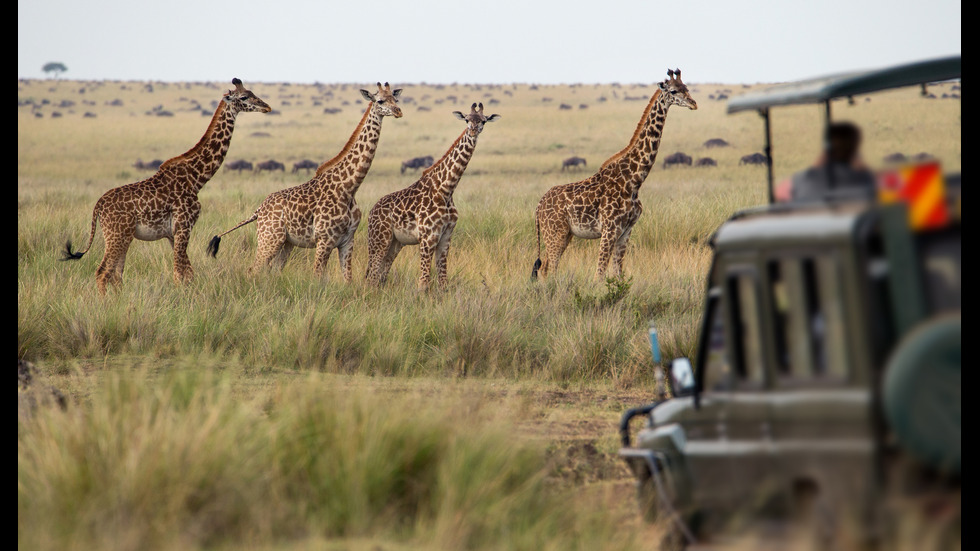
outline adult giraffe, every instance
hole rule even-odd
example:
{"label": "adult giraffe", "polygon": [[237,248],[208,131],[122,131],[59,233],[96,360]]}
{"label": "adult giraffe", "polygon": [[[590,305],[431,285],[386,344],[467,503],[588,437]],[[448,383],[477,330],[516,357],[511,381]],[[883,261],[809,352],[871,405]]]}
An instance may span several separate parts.
{"label": "adult giraffe", "polygon": [[106,250],[96,273],[96,280],[99,292],[104,296],[108,283],[120,285],[127,252],[134,238],[144,241],[153,241],[165,238],[172,244],[174,259],[174,280],[179,283],[192,280],[193,272],[187,253],[187,247],[191,231],[201,212],[198,193],[220,168],[229,147],[237,114],[241,112],[270,112],[273,108],[244,87],[240,79],[235,78],[231,81],[236,88],[225,93],[217,107],[205,134],[193,148],[162,163],[155,174],[143,180],[111,189],[102,195],[94,206],[88,245],[84,251],[73,252],[70,240],[66,243],[63,260],[78,260],[90,250],[95,236],[97,222],[101,221]]}
{"label": "adult giraffe", "polygon": [[354,196],[372,164],[379,139],[383,116],[402,117],[402,112],[396,101],[402,89],[392,90],[388,82],[383,86],[378,82],[378,91],[372,94],[362,88],[361,94],[370,102],[362,118],[344,147],[336,156],[320,165],[312,179],[303,184],[272,193],[260,205],[251,216],[234,227],[212,238],[207,250],[212,257],[216,257],[222,236],[252,222],[257,222],[257,245],[256,256],[251,268],[253,272],[275,261],[281,269],[294,247],[315,248],[314,274],[322,277],[330,252],[336,247],[345,283],[351,281],[351,248],[354,234],[359,224],[361,213]]}
{"label": "adult giraffe", "polygon": [[453,203],[453,193],[475,150],[477,139],[485,124],[499,119],[500,115],[483,116],[483,103],[474,103],[468,116],[459,111],[452,112],[456,117],[466,122],[466,127],[444,156],[425,171],[417,181],[408,187],[384,196],[370,210],[368,220],[368,267],[366,276],[369,283],[375,286],[383,284],[397,255],[403,246],[418,244],[420,257],[419,289],[428,289],[433,255],[437,266],[439,286],[445,288],[447,281],[447,258],[451,237],[458,218],[457,210]]}
{"label": "adult giraffe", "polygon": [[[554,186],[544,194],[536,209],[536,227],[538,242],[538,257],[532,270],[532,279],[545,278],[551,269],[555,269],[572,236],[587,239],[600,239],[600,250],[595,274],[597,279],[603,278],[611,256],[617,276],[622,274],[622,261],[632,229],[643,210],[638,196],[640,187],[653,167],[659,147],[668,108],[672,105],[683,106],[696,111],[697,105],[682,81],[680,70],[667,70],[668,78],[661,82],[647,105],[628,146],[608,159],[594,175],[582,181]],[[542,234],[545,242],[546,254],[543,261],[540,256]]]}

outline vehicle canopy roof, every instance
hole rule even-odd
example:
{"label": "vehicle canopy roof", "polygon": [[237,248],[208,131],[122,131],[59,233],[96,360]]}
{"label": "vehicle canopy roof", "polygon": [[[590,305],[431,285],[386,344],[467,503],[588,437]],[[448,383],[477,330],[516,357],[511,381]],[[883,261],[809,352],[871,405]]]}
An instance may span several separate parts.
{"label": "vehicle canopy roof", "polygon": [[849,72],[771,86],[758,92],[752,92],[732,98],[727,105],[727,113],[731,114],[739,111],[763,109],[774,106],[825,102],[835,98],[850,96],[912,85],[956,79],[961,78],[961,56],[957,55],[943,58],[921,61],[880,69]]}

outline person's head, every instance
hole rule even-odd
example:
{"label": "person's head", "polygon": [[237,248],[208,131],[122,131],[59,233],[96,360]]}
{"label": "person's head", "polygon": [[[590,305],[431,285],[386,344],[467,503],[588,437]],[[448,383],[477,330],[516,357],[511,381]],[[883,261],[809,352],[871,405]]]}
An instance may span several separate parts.
{"label": "person's head", "polygon": [[828,127],[827,134],[827,152],[831,162],[850,163],[855,159],[859,150],[861,139],[861,133],[859,128],[855,124],[848,122],[835,122]]}

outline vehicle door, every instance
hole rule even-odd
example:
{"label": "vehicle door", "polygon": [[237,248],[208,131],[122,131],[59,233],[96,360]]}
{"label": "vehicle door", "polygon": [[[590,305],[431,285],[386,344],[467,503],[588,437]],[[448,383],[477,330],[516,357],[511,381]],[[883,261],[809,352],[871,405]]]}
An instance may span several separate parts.
{"label": "vehicle door", "polygon": [[772,392],[772,430],[783,495],[792,500],[799,500],[801,491],[822,493],[833,502],[846,503],[871,487],[873,456],[871,408],[871,394],[867,384],[857,384],[854,369],[855,357],[849,339],[862,338],[862,328],[848,327],[848,321],[861,318],[846,313],[847,301],[858,302],[854,289],[848,289],[844,275],[845,255],[834,249],[792,253],[769,261],[767,267],[767,288],[772,309],[776,375]]}

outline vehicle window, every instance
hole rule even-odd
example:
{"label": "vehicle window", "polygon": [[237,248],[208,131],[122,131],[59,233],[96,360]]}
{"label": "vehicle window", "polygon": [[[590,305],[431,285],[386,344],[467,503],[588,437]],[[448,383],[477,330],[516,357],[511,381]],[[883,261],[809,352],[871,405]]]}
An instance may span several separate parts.
{"label": "vehicle window", "polygon": [[719,297],[714,299],[714,304],[707,313],[709,319],[706,326],[708,332],[703,367],[704,371],[702,388],[707,391],[718,391],[731,390],[733,383],[733,375],[725,346],[724,319],[724,311],[720,304],[723,299]]}
{"label": "vehicle window", "polygon": [[748,386],[762,386],[764,381],[757,296],[756,279],[751,272],[730,275],[728,281],[730,305],[730,317],[733,329],[732,342],[735,358],[736,372],[740,381]]}
{"label": "vehicle window", "polygon": [[817,278],[820,289],[820,309],[823,319],[822,335],[823,341],[823,353],[824,362],[823,369],[818,373],[837,379],[845,379],[849,373],[848,350],[845,332],[846,321],[844,317],[842,298],[843,291],[841,281],[839,266],[834,256],[817,256],[814,261]]}
{"label": "vehicle window", "polygon": [[779,375],[797,378],[810,378],[814,372],[813,363],[814,353],[808,321],[808,309],[801,260],[797,258],[770,260],[768,267],[770,290],[772,294],[774,338],[776,349],[776,367]]}
{"label": "vehicle window", "polygon": [[826,254],[803,257],[790,257],[772,260],[767,265],[768,286],[773,312],[773,338],[776,354],[776,372],[782,377],[801,380],[817,378],[845,379],[849,371],[839,267],[835,257]]}

